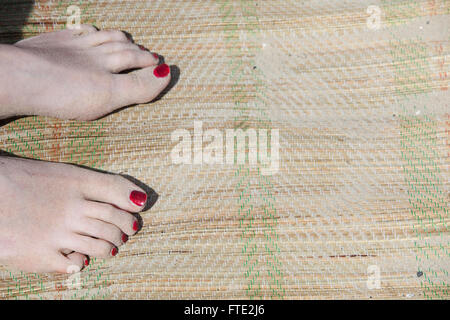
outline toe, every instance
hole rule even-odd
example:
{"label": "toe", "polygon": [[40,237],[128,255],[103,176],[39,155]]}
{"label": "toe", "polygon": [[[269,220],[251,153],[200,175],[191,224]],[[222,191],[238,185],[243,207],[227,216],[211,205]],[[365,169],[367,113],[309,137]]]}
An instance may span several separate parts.
{"label": "toe", "polygon": [[[121,230],[125,234],[130,236],[135,234],[139,228],[139,223],[137,219],[130,213],[117,208],[111,205],[103,203],[94,202],[90,202],[88,207],[84,211],[87,217],[100,220],[107,223],[115,226]],[[123,238],[121,242],[126,242]]]}
{"label": "toe", "polygon": [[96,32],[98,32],[97,28],[92,25],[83,24],[78,27],[73,29],[69,29],[72,31],[73,35],[78,35],[78,36],[90,34]]}
{"label": "toe", "polygon": [[74,253],[71,253],[66,256],[72,263],[72,265],[80,267],[80,270],[85,267],[89,265],[89,261],[88,257],[84,255],[77,252],[72,252]]}
{"label": "toe", "polygon": [[112,224],[106,222],[91,218],[83,218],[79,223],[77,233],[81,234],[99,239],[105,240],[113,244],[118,247],[124,243],[123,232],[116,226]]}
{"label": "toe", "polygon": [[115,108],[122,106],[139,103],[146,103],[152,100],[166,88],[170,81],[171,75],[169,66],[165,64],[162,64],[158,66],[154,66],[132,72],[128,74],[121,74],[115,75],[113,82],[113,99],[117,104]]}
{"label": "toe", "polygon": [[78,39],[80,45],[87,47],[99,46],[99,45],[110,42],[129,42],[130,40],[124,32],[116,30],[103,30],[101,31],[93,32],[83,36]]}
{"label": "toe", "polygon": [[57,253],[52,259],[52,269],[56,272],[61,273],[70,274],[78,272],[83,268],[85,263],[84,260],[84,255],[77,253],[72,253],[66,256],[61,253]]}
{"label": "toe", "polygon": [[109,54],[104,58],[102,60],[106,69],[111,72],[116,73],[128,70],[140,68],[144,68],[156,65],[158,61],[155,58],[150,52],[141,50],[135,50],[134,48],[130,50],[124,50],[116,52]]}
{"label": "toe", "polygon": [[147,196],[144,190],[143,190],[127,179],[119,175],[111,174],[106,174],[93,171],[90,171],[86,176],[85,183],[81,186],[82,190],[81,191],[86,199],[89,200],[106,203],[116,206],[118,208],[131,212],[139,212],[144,208],[147,200]]}
{"label": "toe", "polygon": [[75,251],[91,257],[104,258],[109,258],[115,256],[118,252],[116,246],[109,242],[101,239],[95,239],[91,237],[82,235],[74,235],[74,237],[68,241],[68,247]]}
{"label": "toe", "polygon": [[126,42],[117,41],[113,42],[109,42],[96,47],[95,48],[96,52],[101,55],[102,54],[114,53],[123,51],[128,50],[134,50],[139,51],[141,50],[137,45],[130,42]]}

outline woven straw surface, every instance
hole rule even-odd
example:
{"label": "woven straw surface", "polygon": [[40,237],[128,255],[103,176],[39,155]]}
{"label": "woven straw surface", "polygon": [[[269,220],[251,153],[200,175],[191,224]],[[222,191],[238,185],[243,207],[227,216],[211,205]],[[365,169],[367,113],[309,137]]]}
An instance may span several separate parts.
{"label": "woven straw surface", "polygon": [[[157,102],[131,107],[94,122],[72,122],[40,117],[21,118],[0,128],[1,149],[18,155],[47,160],[75,163],[136,177],[159,193],[158,200],[151,209],[141,214],[145,227],[122,248],[115,259],[94,261],[81,275],[81,288],[73,289],[66,285],[67,276],[27,274],[0,268],[0,299],[119,299],[224,298],[311,299],[448,298],[450,258],[449,211],[449,132],[450,122],[448,81],[449,65],[449,1],[244,0],[200,1],[189,0],[105,1],[37,1],[21,29],[24,37],[64,27],[67,7],[72,3],[82,8],[81,23],[91,23],[102,29],[122,29],[133,35],[135,41],[164,56],[166,63],[177,66],[178,82]],[[173,164],[171,133],[178,128],[193,131],[194,121],[203,121],[203,129],[264,128],[270,130],[279,129],[280,161],[278,173],[263,176],[258,168],[247,165]],[[0,7],[1,41],[14,39],[13,27],[21,23],[20,12],[28,10],[26,1],[4,1]],[[380,29],[370,27],[368,5],[380,7]]]}

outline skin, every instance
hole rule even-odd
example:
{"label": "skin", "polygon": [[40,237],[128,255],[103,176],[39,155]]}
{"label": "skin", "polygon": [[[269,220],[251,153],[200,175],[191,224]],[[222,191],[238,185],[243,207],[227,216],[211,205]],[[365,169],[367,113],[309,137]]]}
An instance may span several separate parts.
{"label": "skin", "polygon": [[[133,214],[142,210],[143,206],[138,206],[130,200],[130,192],[143,190],[128,180],[118,175],[100,173],[70,165],[10,157],[0,157],[0,254],[0,264],[28,272],[48,272],[71,273],[75,267],[82,269],[88,257],[108,258],[113,256],[113,250],[123,245],[123,235],[131,236],[137,233],[134,229],[136,218]],[[96,119],[126,105],[149,102],[157,96],[170,82],[170,74],[162,78],[156,77],[153,72],[159,61],[154,55],[134,44],[121,31],[99,31],[91,26],[84,25],[78,30],[67,30],[49,33],[21,41],[13,45],[0,45],[0,119],[20,115],[41,115],[67,119],[90,120]],[[128,73],[119,73],[127,70],[135,70]]]}

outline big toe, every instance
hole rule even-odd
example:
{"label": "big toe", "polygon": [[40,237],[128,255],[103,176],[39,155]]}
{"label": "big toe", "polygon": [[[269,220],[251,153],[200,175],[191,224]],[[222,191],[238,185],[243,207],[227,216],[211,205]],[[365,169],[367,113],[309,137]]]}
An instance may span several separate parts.
{"label": "big toe", "polygon": [[85,198],[92,201],[105,203],[129,212],[137,213],[145,207],[147,200],[147,195],[145,191],[127,179],[119,175],[107,174],[92,171],[88,171],[81,191]]}
{"label": "big toe", "polygon": [[166,64],[162,64],[157,66],[153,66],[126,74],[120,74],[114,75],[115,79],[115,89],[113,93],[114,100],[112,104],[115,108],[138,103],[146,103],[151,101],[155,98],[166,88],[170,81],[171,77],[170,67]]}

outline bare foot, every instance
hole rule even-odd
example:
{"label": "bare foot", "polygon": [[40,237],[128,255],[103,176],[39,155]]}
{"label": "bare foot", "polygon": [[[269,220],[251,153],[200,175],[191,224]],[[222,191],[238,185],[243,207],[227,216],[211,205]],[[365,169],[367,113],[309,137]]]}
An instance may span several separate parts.
{"label": "bare foot", "polygon": [[118,247],[128,240],[128,236],[134,235],[138,229],[138,222],[132,214],[140,211],[145,205],[147,197],[144,191],[128,180],[118,175],[100,173],[70,165],[8,157],[0,157],[0,264],[19,269],[28,272],[52,272],[69,273],[73,272],[73,266],[77,266],[81,269],[87,262],[87,257],[109,258],[118,254]]}
{"label": "bare foot", "polygon": [[[0,119],[18,115],[44,115],[67,119],[93,120],[111,112],[118,108],[132,104],[149,102],[157,96],[170,82],[170,68],[165,64],[158,66],[158,56],[131,42],[122,31],[99,31],[92,26],[83,25],[79,30],[66,30],[47,33],[21,41],[13,45],[0,45]],[[135,71],[125,74],[117,74],[120,72],[135,69]]]}

